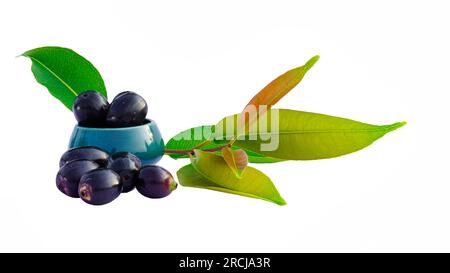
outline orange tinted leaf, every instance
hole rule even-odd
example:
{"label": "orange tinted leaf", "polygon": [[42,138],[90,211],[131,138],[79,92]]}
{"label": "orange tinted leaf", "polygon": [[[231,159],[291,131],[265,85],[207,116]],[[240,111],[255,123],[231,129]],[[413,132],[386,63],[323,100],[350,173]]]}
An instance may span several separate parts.
{"label": "orange tinted leaf", "polygon": [[238,149],[233,151],[236,164],[236,165],[239,170],[243,170],[248,164],[249,160],[247,153],[243,150],[242,149]]}
{"label": "orange tinted leaf", "polygon": [[233,171],[237,178],[241,178],[242,177],[242,173],[245,168],[242,163],[242,155],[239,154],[239,158],[235,158],[235,152],[229,147],[224,147],[221,151],[224,159],[229,168]]}
{"label": "orange tinted leaf", "polygon": [[251,124],[256,121],[256,115],[249,115],[247,120],[245,113],[251,113],[258,109],[259,115],[263,114],[268,110],[282,98],[298,84],[303,78],[306,73],[319,59],[319,55],[316,55],[306,62],[305,65],[292,69],[281,75],[275,79],[266,86],[258,93],[254,96],[246,106],[242,112],[241,119],[239,122],[240,127],[244,125],[244,118],[245,120],[245,124]]}
{"label": "orange tinted leaf", "polygon": [[305,65],[298,67],[288,71],[275,79],[262,89],[258,94],[253,97],[247,105],[253,105],[257,106],[262,105],[266,105],[270,107],[276,103],[298,84],[303,78],[307,71],[319,60],[319,56],[317,55],[309,60]]}

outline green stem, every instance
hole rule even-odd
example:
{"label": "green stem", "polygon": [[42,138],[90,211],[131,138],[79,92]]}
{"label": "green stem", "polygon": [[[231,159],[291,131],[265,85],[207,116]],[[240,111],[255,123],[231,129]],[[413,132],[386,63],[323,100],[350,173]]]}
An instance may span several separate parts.
{"label": "green stem", "polygon": [[[170,149],[166,149],[165,151],[165,154],[194,154],[194,150],[195,148],[187,150]],[[214,152],[222,149],[226,147],[230,147],[231,145],[229,144],[227,144],[225,145],[213,148],[205,149],[201,151],[210,152]]]}
{"label": "green stem", "polygon": [[185,150],[169,149],[165,149],[164,153],[167,154],[190,154],[192,150]]}
{"label": "green stem", "polygon": [[208,139],[204,141],[197,145],[193,148],[191,149],[198,149],[206,145],[207,145],[212,142],[212,141]]}

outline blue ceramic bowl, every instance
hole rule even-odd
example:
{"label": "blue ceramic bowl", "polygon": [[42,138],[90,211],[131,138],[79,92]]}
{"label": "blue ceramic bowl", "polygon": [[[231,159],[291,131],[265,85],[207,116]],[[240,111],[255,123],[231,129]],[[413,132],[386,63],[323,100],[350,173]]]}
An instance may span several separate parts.
{"label": "blue ceramic bowl", "polygon": [[151,120],[147,120],[145,124],[139,126],[120,128],[93,128],[83,127],[76,125],[72,133],[69,145],[69,148],[72,148],[84,146],[96,146],[106,151],[111,154],[117,152],[127,151],[134,154],[140,158],[143,164],[155,164],[161,159],[164,153],[164,142],[156,123]]}

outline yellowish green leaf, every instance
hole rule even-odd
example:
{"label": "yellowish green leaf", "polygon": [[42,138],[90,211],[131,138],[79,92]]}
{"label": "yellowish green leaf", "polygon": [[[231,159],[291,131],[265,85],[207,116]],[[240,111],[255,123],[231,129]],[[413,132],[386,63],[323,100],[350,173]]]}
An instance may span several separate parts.
{"label": "yellowish green leaf", "polygon": [[[177,175],[180,185],[187,187],[191,187],[212,190],[232,194],[253,198],[259,199],[271,202],[275,202],[273,200],[265,198],[261,196],[255,195],[251,193],[235,190],[220,186],[209,180],[204,176],[197,171],[191,164],[190,164],[183,167],[177,171]],[[281,205],[285,205],[286,203],[280,200],[274,203]]]}
{"label": "yellowish green leaf", "polygon": [[405,122],[399,122],[388,125],[373,125],[343,118],[314,113],[283,109],[271,109],[266,116],[267,120],[266,128],[262,130],[263,126],[259,126],[258,130],[249,132],[237,138],[239,134],[236,128],[237,127],[238,115],[227,117],[216,125],[216,131],[215,135],[216,141],[222,141],[216,139],[229,139],[238,138],[234,144],[238,146],[262,155],[289,160],[310,160],[336,157],[357,151],[366,147],[386,134],[399,128],[406,124]]}
{"label": "yellowish green leaf", "polygon": [[239,179],[228,166],[222,156],[199,150],[195,150],[195,155],[191,158],[191,162],[196,171],[208,180],[221,187],[237,192],[245,193],[250,195],[257,196],[262,199],[270,201],[280,205],[284,205],[285,201],[280,195],[272,181],[264,173],[254,168],[248,166],[242,174],[242,178]]}

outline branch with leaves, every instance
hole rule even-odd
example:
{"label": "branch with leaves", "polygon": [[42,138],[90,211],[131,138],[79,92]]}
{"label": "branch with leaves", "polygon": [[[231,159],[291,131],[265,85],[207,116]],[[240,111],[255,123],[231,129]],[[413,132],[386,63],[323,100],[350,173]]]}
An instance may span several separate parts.
{"label": "branch with leaves", "polygon": [[[180,169],[177,173],[181,185],[232,193],[267,200],[281,205],[285,203],[269,178],[264,174],[251,167],[247,166],[247,162],[254,163],[274,163],[289,160],[311,160],[337,157],[357,151],[366,147],[389,132],[403,126],[406,122],[400,122],[388,125],[378,126],[347,119],[320,114],[286,109],[272,109],[272,107],[299,83],[310,69],[318,60],[320,56],[314,56],[304,65],[288,71],[271,82],[252,98],[241,113],[223,119],[215,125],[195,127],[181,132],[166,143],[166,153],[175,159],[184,158],[190,158],[191,163]],[[277,130],[255,131],[249,130],[263,115],[268,121],[275,113],[279,120]],[[277,148],[273,150],[266,150],[261,148],[264,141],[275,136],[279,142]],[[224,134],[224,130],[214,130],[225,127],[231,119],[234,130],[230,136],[228,131]],[[257,110],[258,115],[247,116],[246,112],[250,107]],[[201,139],[196,138],[197,132],[211,132]],[[229,139],[226,145],[223,145],[223,139]],[[200,163],[204,164],[201,169]]]}

